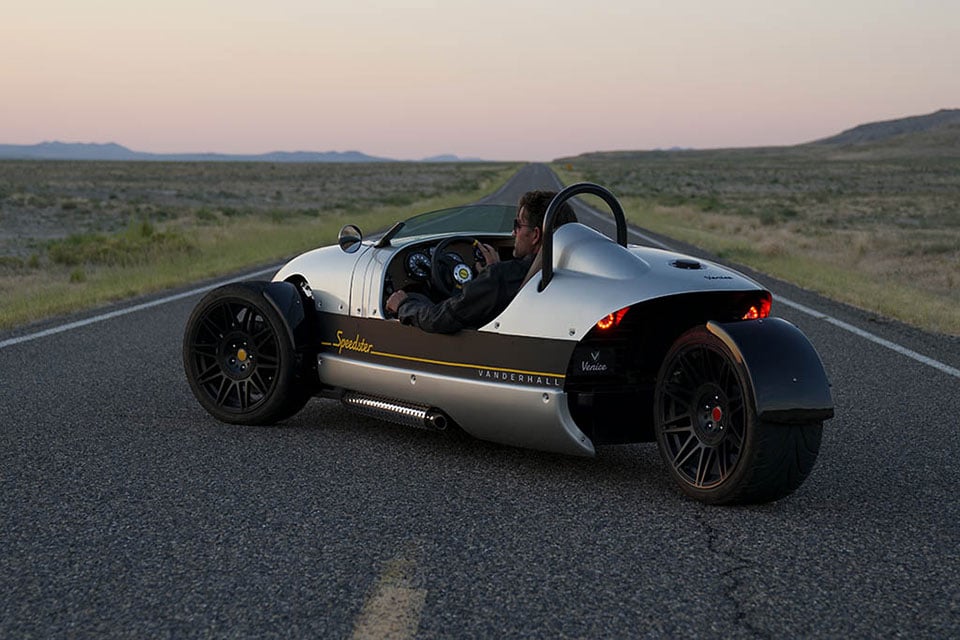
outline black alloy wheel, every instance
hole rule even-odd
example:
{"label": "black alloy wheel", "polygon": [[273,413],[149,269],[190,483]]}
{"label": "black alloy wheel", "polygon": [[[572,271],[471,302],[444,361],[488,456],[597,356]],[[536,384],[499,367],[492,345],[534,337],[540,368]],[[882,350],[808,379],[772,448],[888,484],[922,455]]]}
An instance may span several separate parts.
{"label": "black alloy wheel", "polygon": [[265,283],[243,282],[223,286],[207,294],[196,308],[188,321],[184,339],[183,354],[185,371],[193,393],[208,412],[221,421],[237,424],[269,424],[288,417],[302,408],[309,396],[301,392],[297,377],[296,353],[283,319],[263,294]]}
{"label": "black alloy wheel", "polygon": [[671,474],[685,493],[704,502],[715,504],[764,502],[777,499],[794,491],[808,474],[819,450],[821,425],[771,425],[763,423],[757,418],[749,378],[743,364],[736,359],[728,346],[705,328],[700,327],[687,332],[676,341],[665,358],[657,383],[655,397],[655,431],[661,455]]}

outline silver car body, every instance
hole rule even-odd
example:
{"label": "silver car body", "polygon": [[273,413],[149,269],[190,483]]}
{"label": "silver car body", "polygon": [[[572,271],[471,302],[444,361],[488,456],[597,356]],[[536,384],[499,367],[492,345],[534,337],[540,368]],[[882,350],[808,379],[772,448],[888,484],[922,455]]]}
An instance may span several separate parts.
{"label": "silver car body", "polygon": [[[539,292],[539,274],[532,276],[504,312],[477,331],[481,333],[542,339],[573,349],[603,317],[624,308],[666,297],[690,293],[764,291],[756,282],[720,265],[661,250],[632,245],[625,247],[584,225],[577,223],[558,228],[554,235],[554,276],[549,286]],[[383,363],[358,358],[356,349],[343,347],[330,342],[318,356],[318,376],[324,386],[341,390],[374,391],[379,397],[438,408],[474,437],[506,444],[579,455],[594,455],[594,445],[572,418],[561,372],[526,368],[492,367],[484,361],[447,362],[476,374],[470,377],[426,371],[415,358],[398,357]],[[399,325],[398,321],[383,319],[388,266],[412,245],[432,245],[444,237],[417,237],[383,246],[367,240],[356,253],[345,253],[335,246],[310,251],[289,262],[274,276],[275,281],[306,281],[318,312]],[[456,340],[457,336],[435,336],[436,340]],[[364,338],[359,334],[346,336],[358,342]]]}

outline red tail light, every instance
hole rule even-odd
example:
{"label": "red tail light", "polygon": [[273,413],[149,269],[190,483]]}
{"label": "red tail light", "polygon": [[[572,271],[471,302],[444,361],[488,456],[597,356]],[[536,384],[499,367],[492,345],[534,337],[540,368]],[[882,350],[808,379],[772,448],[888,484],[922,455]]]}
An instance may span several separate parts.
{"label": "red tail light", "polygon": [[629,307],[627,307],[608,315],[599,321],[596,326],[601,330],[607,330],[616,327],[621,321],[628,311]]}
{"label": "red tail light", "polygon": [[769,317],[771,309],[771,298],[769,294],[766,294],[748,308],[748,309],[741,319],[747,320],[765,318]]}

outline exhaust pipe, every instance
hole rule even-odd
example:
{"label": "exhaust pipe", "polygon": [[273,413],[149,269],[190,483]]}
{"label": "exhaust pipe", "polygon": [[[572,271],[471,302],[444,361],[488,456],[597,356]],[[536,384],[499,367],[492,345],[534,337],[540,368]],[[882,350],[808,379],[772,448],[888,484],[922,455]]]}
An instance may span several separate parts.
{"label": "exhaust pipe", "polygon": [[440,411],[427,406],[367,395],[347,390],[341,397],[341,402],[344,406],[358,414],[407,426],[435,431],[442,431],[446,429],[450,420]]}
{"label": "exhaust pipe", "polygon": [[425,417],[426,424],[433,430],[442,431],[446,429],[448,425],[448,418],[442,413],[438,411],[428,411]]}

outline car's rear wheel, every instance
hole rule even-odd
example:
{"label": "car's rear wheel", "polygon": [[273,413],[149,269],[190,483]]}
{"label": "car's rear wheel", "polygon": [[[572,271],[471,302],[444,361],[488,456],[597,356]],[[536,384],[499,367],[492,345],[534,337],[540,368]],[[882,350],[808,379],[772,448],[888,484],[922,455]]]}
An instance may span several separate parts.
{"label": "car's rear wheel", "polygon": [[812,469],[820,447],[822,426],[818,424],[789,425],[765,424],[758,419],[754,406],[753,393],[744,365],[736,359],[726,344],[702,326],[684,333],[671,347],[660,370],[655,393],[655,431],[660,452],[672,476],[687,495],[710,504],[755,503],[776,500],[789,494],[799,487]]}
{"label": "car's rear wheel", "polygon": [[297,377],[297,355],[288,330],[281,316],[263,294],[266,282],[240,282],[219,287],[205,296],[193,311],[187,323],[183,346],[184,367],[190,387],[200,403],[210,414],[222,421],[235,424],[271,424],[291,416],[301,409],[310,397]]}

